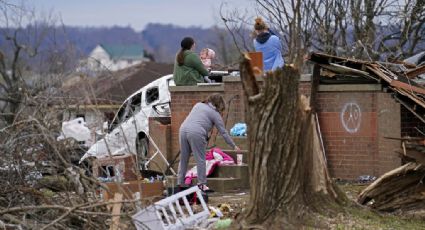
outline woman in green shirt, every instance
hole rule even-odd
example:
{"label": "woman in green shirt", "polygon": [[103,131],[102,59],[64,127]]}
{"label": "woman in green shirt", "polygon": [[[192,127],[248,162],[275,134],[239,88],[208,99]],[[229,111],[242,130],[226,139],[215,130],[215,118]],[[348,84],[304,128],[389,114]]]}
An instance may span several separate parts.
{"label": "woman in green shirt", "polygon": [[173,72],[175,84],[178,86],[187,85],[195,85],[198,83],[205,83],[204,77],[208,75],[208,70],[205,68],[197,54],[193,52],[195,46],[195,42],[193,38],[189,37],[185,37],[181,42],[181,50],[177,53],[175,62],[174,67],[174,72]]}

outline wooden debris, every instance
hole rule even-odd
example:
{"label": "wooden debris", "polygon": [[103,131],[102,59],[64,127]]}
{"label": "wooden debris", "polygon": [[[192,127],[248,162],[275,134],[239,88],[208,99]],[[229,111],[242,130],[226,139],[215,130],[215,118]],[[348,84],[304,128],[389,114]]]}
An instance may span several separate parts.
{"label": "wooden debris", "polygon": [[380,211],[392,212],[397,211],[410,212],[414,211],[420,213],[425,211],[425,186],[424,182],[425,172],[425,166],[414,162],[410,162],[385,174],[379,178],[364,190],[361,193],[358,198],[359,203]]}
{"label": "wooden debris", "polygon": [[402,152],[398,152],[403,162],[408,162],[400,167],[388,172],[379,178],[365,189],[361,193],[358,197],[358,202],[363,205],[366,205],[378,211],[393,212],[397,211],[406,214],[411,214],[416,216],[425,217],[425,151],[424,138],[412,137],[404,137],[400,138],[388,137],[384,137],[388,139],[402,140]]}
{"label": "wooden debris", "polygon": [[425,72],[425,65],[421,65],[423,66],[420,66],[412,70],[410,70],[406,72],[406,76],[409,78],[413,78],[419,76],[417,75],[424,74]]}
{"label": "wooden debris", "polygon": [[115,193],[114,198],[114,202],[115,202],[112,208],[112,222],[110,228],[110,230],[117,230],[119,229],[120,219],[121,210],[122,204],[123,194],[119,193]]}

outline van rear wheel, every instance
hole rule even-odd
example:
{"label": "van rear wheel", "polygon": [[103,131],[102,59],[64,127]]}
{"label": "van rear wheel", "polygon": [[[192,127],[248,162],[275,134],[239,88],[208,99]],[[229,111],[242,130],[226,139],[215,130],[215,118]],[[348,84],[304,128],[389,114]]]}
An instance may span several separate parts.
{"label": "van rear wheel", "polygon": [[139,163],[142,167],[142,169],[145,169],[145,162],[147,161],[148,151],[149,142],[147,137],[138,137],[136,140],[136,147],[137,155]]}

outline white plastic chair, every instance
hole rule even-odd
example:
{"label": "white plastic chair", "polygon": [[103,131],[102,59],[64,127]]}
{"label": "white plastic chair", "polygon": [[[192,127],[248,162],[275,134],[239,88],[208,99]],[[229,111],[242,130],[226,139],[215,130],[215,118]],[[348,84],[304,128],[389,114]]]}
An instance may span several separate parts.
{"label": "white plastic chair", "polygon": [[[182,230],[193,226],[202,221],[207,219],[209,215],[209,211],[198,186],[195,186],[188,189],[161,200],[135,214],[132,218],[137,230],[155,229],[164,230]],[[200,202],[202,209],[201,211],[196,211],[192,209],[186,196],[196,193],[197,198]],[[180,204],[182,200],[182,205]]]}

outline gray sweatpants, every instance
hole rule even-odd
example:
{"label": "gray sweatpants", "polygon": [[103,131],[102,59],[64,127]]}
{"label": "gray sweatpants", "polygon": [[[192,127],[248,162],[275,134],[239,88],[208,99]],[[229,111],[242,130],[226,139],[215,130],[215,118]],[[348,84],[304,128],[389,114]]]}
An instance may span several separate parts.
{"label": "gray sweatpants", "polygon": [[177,185],[183,185],[190,155],[192,152],[197,164],[197,168],[198,184],[206,184],[206,163],[205,154],[207,143],[207,141],[203,135],[184,131],[180,130],[179,134],[180,152],[180,160],[178,172],[178,178]]}

